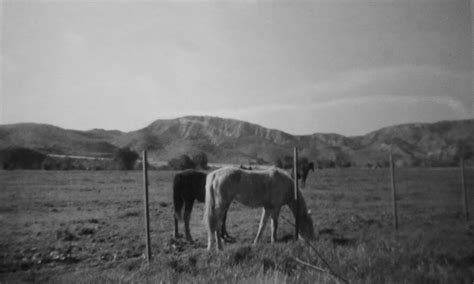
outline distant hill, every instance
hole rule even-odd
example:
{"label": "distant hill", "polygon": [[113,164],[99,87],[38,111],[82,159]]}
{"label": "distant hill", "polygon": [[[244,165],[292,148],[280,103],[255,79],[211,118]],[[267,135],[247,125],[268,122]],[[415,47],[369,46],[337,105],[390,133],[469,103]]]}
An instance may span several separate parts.
{"label": "distant hill", "polygon": [[154,160],[168,160],[183,154],[194,154],[202,151],[208,155],[210,162],[242,163],[254,162],[258,159],[273,163],[279,158],[292,155],[293,147],[298,146],[302,155],[325,166],[358,166],[385,165],[388,161],[388,151],[391,147],[399,166],[430,166],[453,165],[461,151],[474,152],[474,120],[445,121],[434,123],[418,123],[393,126],[380,129],[362,136],[348,137],[337,134],[294,135],[243,121],[205,116],[187,116],[181,118],[155,121],[143,129],[127,132],[100,130],[80,131],[64,129],[49,125],[28,123],[24,124],[0,125],[0,149],[12,146],[26,147],[47,154],[62,154],[92,156],[110,155],[116,147],[129,147],[138,151],[147,149]]}
{"label": "distant hill", "polygon": [[117,147],[113,145],[109,142],[117,136],[123,135],[123,133],[116,131],[95,130],[85,131],[68,130],[50,125],[31,123],[20,123],[22,124],[0,125],[0,149],[15,146],[27,148],[48,154],[50,153],[57,154],[64,154],[87,155],[97,156],[108,155],[114,151]]}

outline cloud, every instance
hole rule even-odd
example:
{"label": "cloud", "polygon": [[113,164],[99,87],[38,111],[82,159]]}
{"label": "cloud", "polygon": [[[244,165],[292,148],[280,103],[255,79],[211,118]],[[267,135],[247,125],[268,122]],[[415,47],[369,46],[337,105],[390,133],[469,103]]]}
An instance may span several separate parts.
{"label": "cloud", "polygon": [[382,104],[394,104],[410,106],[417,105],[423,110],[423,106],[436,104],[455,114],[454,118],[465,118],[474,117],[471,72],[453,71],[427,65],[413,66],[407,65],[405,66],[392,66],[351,70],[337,74],[324,80],[309,83],[294,88],[290,91],[286,91],[286,95],[280,96],[269,103],[255,104],[221,110],[217,110],[216,113],[231,113],[237,115],[245,115],[258,112],[271,113],[282,111],[301,111],[307,109],[312,109],[316,111],[320,111],[326,108],[334,108],[342,106],[356,106],[370,105],[375,108]]}
{"label": "cloud", "polygon": [[251,106],[250,107],[217,109],[206,112],[215,115],[220,115],[231,114],[236,117],[244,115],[259,113],[274,113],[290,111],[308,111],[306,110],[320,111],[326,109],[341,107],[356,107],[370,105],[375,107],[379,104],[413,105],[417,104],[421,105],[426,104],[436,104],[450,108],[454,112],[461,118],[465,118],[472,114],[468,108],[460,101],[455,98],[445,97],[414,97],[404,96],[404,97],[388,95],[380,95],[376,96],[345,97],[321,102],[314,102],[309,104],[296,102],[285,104],[271,104]]}
{"label": "cloud", "polygon": [[365,96],[350,98],[343,98],[336,100],[329,101],[324,103],[307,105],[306,107],[317,109],[330,108],[346,106],[351,106],[355,107],[367,105],[373,105],[375,109],[377,105],[386,104],[392,104],[409,106],[418,105],[421,113],[423,111],[423,107],[429,104],[436,104],[442,107],[449,108],[452,113],[455,114],[455,119],[459,119],[468,118],[473,115],[471,108],[458,99],[451,97],[433,96],[429,97],[405,96],[381,95],[377,96]]}
{"label": "cloud", "polygon": [[431,98],[439,101],[439,98],[450,98],[451,101],[460,102],[470,108],[472,105],[472,76],[470,72],[446,70],[438,67],[420,65],[422,66],[394,66],[352,70],[340,73],[322,81],[311,82],[302,87],[295,87],[287,97],[291,97],[294,100],[302,101],[306,104],[311,103],[322,103],[330,101],[338,101],[351,98],[387,96],[400,97]]}

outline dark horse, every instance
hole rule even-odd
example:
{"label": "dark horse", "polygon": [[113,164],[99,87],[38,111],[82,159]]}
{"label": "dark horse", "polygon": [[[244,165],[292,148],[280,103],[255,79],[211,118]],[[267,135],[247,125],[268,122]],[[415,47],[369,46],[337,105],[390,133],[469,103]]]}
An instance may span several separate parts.
{"label": "dark horse", "polygon": [[[178,230],[178,222],[180,219],[184,219],[185,236],[188,241],[192,242],[192,238],[190,232],[189,223],[194,201],[203,202],[205,201],[205,187],[207,174],[196,170],[186,170],[176,174],[174,178],[173,185],[174,222],[174,236],[176,239],[179,235]],[[222,226],[222,238],[227,241],[231,241],[234,239],[226,232],[225,221],[227,213],[226,212]],[[184,217],[182,213],[183,205],[184,207]]]}
{"label": "dark horse", "polygon": [[308,162],[310,163],[303,163],[298,166],[297,177],[299,180],[301,177],[301,183],[303,189],[305,186],[307,177],[310,170],[314,172],[314,163],[312,162]]}
{"label": "dark horse", "polygon": [[[306,183],[306,180],[308,176],[309,171],[312,170],[314,173],[314,163],[312,162],[300,162],[299,164],[298,162],[297,177],[299,181],[301,178],[301,187],[304,188]],[[294,178],[293,168],[292,170],[291,168],[291,177]]]}

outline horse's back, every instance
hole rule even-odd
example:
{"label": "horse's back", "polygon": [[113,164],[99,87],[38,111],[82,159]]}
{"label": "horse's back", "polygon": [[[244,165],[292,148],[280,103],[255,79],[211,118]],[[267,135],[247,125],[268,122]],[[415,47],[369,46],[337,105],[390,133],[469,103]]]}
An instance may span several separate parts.
{"label": "horse's back", "polygon": [[222,168],[209,174],[207,183],[210,188],[209,190],[213,190],[213,194],[219,198],[221,202],[226,203],[234,199],[245,205],[252,207],[258,207],[265,206],[276,203],[286,203],[286,199],[291,196],[292,181],[290,176],[281,170],[274,168],[257,171],[248,171],[235,168]]}

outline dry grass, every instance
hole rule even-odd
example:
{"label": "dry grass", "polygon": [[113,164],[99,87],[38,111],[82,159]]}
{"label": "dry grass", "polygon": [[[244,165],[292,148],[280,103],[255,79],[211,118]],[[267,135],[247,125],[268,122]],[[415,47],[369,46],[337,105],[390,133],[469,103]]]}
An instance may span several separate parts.
{"label": "dry grass", "polygon": [[[281,219],[279,230],[280,242],[274,245],[269,244],[269,232],[265,232],[262,244],[255,247],[250,245],[258,226],[260,210],[250,209],[234,203],[229,211],[228,230],[238,241],[228,245],[223,253],[205,251],[206,233],[202,223],[202,204],[196,203],[191,221],[191,230],[196,243],[192,244],[172,239],[172,206],[171,183],[174,172],[150,172],[150,206],[152,251],[154,258],[149,267],[145,266],[142,256],[144,250],[141,172],[84,172],[2,171],[0,175],[0,252],[0,279],[1,283],[18,282],[57,282],[98,283],[123,281],[183,283],[187,282],[226,283],[248,283],[313,282],[338,283],[336,279],[328,274],[307,268],[294,261],[294,256],[324,269],[324,263],[302,242],[292,242],[293,226]],[[459,175],[455,169],[405,169],[397,171],[400,230],[396,234],[391,227],[390,188],[388,170],[345,169],[318,171],[310,176],[307,186],[303,191],[318,232],[318,239],[312,243],[336,271],[352,282],[361,283],[437,282],[444,283],[462,282],[471,283],[474,279],[474,222],[465,223],[461,217],[461,199]],[[473,189],[474,171],[469,170],[466,175],[468,189]],[[281,214],[293,220],[286,207]],[[469,204],[474,203],[472,192]]]}

